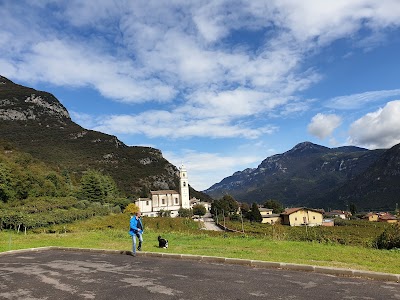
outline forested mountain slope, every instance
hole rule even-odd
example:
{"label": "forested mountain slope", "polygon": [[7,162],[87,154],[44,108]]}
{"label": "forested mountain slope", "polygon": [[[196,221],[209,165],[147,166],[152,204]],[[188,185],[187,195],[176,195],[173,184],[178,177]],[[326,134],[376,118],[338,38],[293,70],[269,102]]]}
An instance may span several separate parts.
{"label": "forested mountain slope", "polygon": [[216,198],[220,197],[224,194],[230,194],[240,201],[261,203],[268,199],[280,200],[285,206],[308,206],[327,209],[332,208],[346,209],[350,203],[356,203],[359,208],[394,208],[396,197],[399,193],[400,179],[399,175],[400,171],[398,145],[388,150],[369,150],[353,146],[334,148],[329,148],[308,142],[304,142],[297,145],[292,149],[282,154],[274,155],[265,159],[257,168],[240,171],[224,179],[219,183],[215,184],[204,192]]}
{"label": "forested mountain slope", "polygon": [[[16,84],[4,77],[0,76],[0,139],[12,143],[17,149],[29,153],[34,157],[61,170],[79,177],[84,170],[95,169],[112,176],[119,188],[125,195],[134,197],[147,195],[149,190],[168,189],[176,189],[178,185],[177,168],[164,158],[160,150],[148,147],[128,146],[123,143],[114,136],[83,128],[72,121],[67,110],[52,94]],[[191,189],[197,196],[203,195]]]}

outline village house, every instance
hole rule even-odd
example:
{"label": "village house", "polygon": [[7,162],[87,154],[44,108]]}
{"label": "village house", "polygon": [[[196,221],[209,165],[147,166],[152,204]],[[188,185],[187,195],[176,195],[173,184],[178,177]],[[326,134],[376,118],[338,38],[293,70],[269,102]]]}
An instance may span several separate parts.
{"label": "village house", "polygon": [[260,213],[262,217],[262,223],[269,224],[273,225],[271,224],[281,223],[281,219],[280,214],[273,214],[273,209],[265,208],[259,208]]}
{"label": "village house", "polygon": [[379,215],[377,213],[371,212],[363,216],[363,220],[364,219],[368,221],[374,222],[378,221]]}
{"label": "village house", "polygon": [[378,220],[380,222],[393,223],[397,223],[398,221],[398,219],[396,217],[389,213],[384,213],[379,215]]}
{"label": "village house", "polygon": [[342,220],[348,219],[351,214],[350,212],[338,210],[331,210],[333,211],[326,212],[324,213],[325,217],[330,218],[337,218],[344,219]]}
{"label": "village house", "polygon": [[295,226],[307,225],[308,226],[318,226],[323,224],[323,213],[319,210],[302,207],[298,208],[289,208],[284,211],[281,215],[282,219],[282,224],[286,225]]}

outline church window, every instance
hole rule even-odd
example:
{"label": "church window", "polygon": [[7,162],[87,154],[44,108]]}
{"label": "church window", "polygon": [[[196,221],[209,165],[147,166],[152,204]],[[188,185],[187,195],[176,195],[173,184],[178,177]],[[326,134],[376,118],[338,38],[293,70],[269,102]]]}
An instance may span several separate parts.
{"label": "church window", "polygon": [[146,201],[146,206],[148,206],[149,205],[149,201]]}
{"label": "church window", "polygon": [[165,204],[165,199],[162,199],[162,204]]}
{"label": "church window", "polygon": [[178,204],[178,198],[175,198],[175,204]]}
{"label": "church window", "polygon": [[186,182],[183,182],[183,186],[186,187]]}

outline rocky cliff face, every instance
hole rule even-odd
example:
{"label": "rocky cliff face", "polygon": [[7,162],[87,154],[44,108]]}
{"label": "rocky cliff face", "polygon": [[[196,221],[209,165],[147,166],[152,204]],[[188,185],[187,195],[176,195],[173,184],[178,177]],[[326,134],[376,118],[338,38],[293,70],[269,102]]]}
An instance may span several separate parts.
{"label": "rocky cliff face", "polygon": [[128,196],[140,195],[144,190],[159,189],[176,189],[178,185],[177,168],[168,162],[162,155],[160,150],[148,147],[128,147],[114,136],[90,130],[83,128],[72,121],[66,108],[51,94],[16,84],[1,75],[0,80],[0,139],[10,142],[20,150],[26,152],[39,159],[79,178],[80,174],[87,169],[96,169],[112,176],[122,191]]}
{"label": "rocky cliff face", "polygon": [[65,123],[66,120],[71,120],[69,114],[65,107],[51,94],[44,92],[38,91],[25,87],[16,84],[4,77],[0,76],[0,120],[13,120],[17,121],[36,120],[40,121],[49,118],[60,121],[60,123]]}
{"label": "rocky cliff face", "polygon": [[385,150],[377,150],[371,151],[363,148],[351,147],[328,148],[308,142],[304,142],[297,145],[289,151],[266,158],[257,168],[237,172],[211,187],[204,192],[217,199],[226,193],[230,194],[240,201],[261,203],[269,199],[278,200],[288,206],[306,206],[328,208],[339,206],[346,208],[346,203],[339,199],[338,190],[341,186],[367,171],[383,154]]}

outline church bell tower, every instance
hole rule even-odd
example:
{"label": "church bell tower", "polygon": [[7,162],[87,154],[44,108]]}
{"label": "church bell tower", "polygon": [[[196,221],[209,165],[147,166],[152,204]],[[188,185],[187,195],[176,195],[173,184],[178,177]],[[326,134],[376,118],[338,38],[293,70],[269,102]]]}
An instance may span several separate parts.
{"label": "church bell tower", "polygon": [[183,165],[179,168],[180,183],[180,187],[181,207],[187,209],[191,208],[190,207],[189,198],[189,189],[187,173],[186,169]]}

